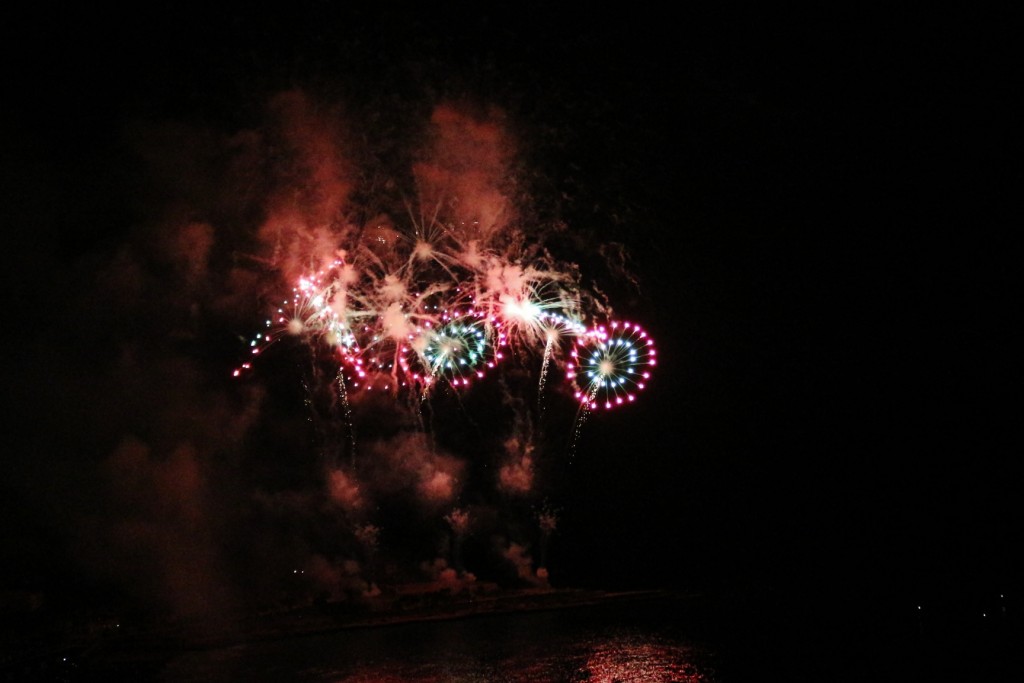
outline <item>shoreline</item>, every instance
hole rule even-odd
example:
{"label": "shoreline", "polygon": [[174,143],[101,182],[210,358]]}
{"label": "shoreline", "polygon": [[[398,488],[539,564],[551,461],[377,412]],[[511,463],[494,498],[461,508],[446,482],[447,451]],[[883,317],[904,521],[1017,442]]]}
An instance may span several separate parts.
{"label": "shoreline", "polygon": [[311,605],[247,619],[236,629],[225,633],[187,637],[179,644],[181,648],[189,650],[210,649],[353,629],[374,628],[413,623],[471,618],[480,616],[583,607],[616,601],[697,598],[702,594],[662,589],[612,591],[589,589],[555,588],[528,588],[524,589],[507,589],[481,594],[434,595],[435,600],[407,607],[395,606],[394,601],[377,606],[371,605],[353,610],[352,605],[342,602],[328,602],[321,605]]}
{"label": "shoreline", "polygon": [[666,589],[618,590],[544,588],[500,589],[450,594],[444,591],[422,593],[410,604],[394,598],[356,604],[340,601],[309,605],[244,617],[218,627],[207,622],[168,624],[124,632],[119,631],[49,643],[41,642],[0,663],[0,681],[13,672],[45,672],[49,675],[62,671],[75,675],[130,677],[135,680],[144,680],[160,671],[168,661],[187,653],[223,649],[352,630],[383,628],[407,624],[458,620],[495,615],[578,608],[620,602],[659,600],[691,600],[701,597],[701,593]]}

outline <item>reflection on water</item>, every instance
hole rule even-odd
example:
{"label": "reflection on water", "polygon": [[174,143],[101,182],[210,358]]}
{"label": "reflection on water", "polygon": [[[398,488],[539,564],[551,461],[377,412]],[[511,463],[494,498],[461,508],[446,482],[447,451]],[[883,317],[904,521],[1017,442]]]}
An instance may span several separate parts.
{"label": "reflection on water", "polygon": [[168,683],[208,681],[329,681],[333,683],[446,682],[576,682],[603,683],[641,681],[652,683],[715,682],[715,651],[697,640],[686,625],[685,602],[668,601],[606,604],[550,611],[474,617],[460,620],[416,623],[307,636],[186,654],[170,661],[159,679]]}

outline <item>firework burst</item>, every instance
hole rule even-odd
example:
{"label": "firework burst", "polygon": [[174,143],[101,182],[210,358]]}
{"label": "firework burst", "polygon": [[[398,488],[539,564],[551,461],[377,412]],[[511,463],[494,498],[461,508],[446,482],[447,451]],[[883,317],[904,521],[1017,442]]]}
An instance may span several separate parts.
{"label": "firework burst", "polygon": [[[631,403],[646,383],[655,364],[654,345],[645,331],[630,322],[595,325],[592,318],[607,318],[611,309],[602,290],[582,288],[579,267],[555,258],[545,245],[544,232],[538,226],[520,225],[502,188],[503,169],[501,137],[487,128],[469,128],[480,136],[463,150],[475,161],[451,157],[450,151],[466,142],[456,134],[434,153],[433,162],[414,166],[418,202],[403,200],[357,224],[326,223],[324,228],[293,229],[304,242],[290,245],[280,228],[280,252],[291,255],[293,268],[301,255],[316,267],[292,269],[291,296],[274,302],[264,328],[250,340],[250,354],[257,357],[282,338],[291,337],[331,354],[317,354],[335,364],[337,389],[346,407],[367,392],[410,398],[416,408],[442,386],[459,392],[489,376],[501,363],[538,364],[537,407],[542,414],[552,368],[564,369],[570,381],[561,387],[575,392],[583,412]],[[441,127],[464,119],[447,114],[436,121]],[[251,357],[234,371],[238,377],[253,368]],[[448,187],[461,192],[461,197],[445,194]]]}
{"label": "firework burst", "polygon": [[588,409],[602,408],[609,409],[634,401],[639,391],[644,389],[651,375],[651,370],[656,364],[656,354],[653,341],[646,332],[634,323],[614,321],[606,325],[599,325],[579,336],[571,353],[572,361],[569,365],[567,375],[574,385],[576,398]]}

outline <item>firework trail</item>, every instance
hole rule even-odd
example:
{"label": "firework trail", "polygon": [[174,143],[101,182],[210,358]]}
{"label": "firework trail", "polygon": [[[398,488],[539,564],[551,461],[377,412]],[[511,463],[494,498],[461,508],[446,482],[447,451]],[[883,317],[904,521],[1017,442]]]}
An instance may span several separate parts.
{"label": "firework trail", "polygon": [[355,427],[350,404],[348,400],[348,397],[342,369],[340,367],[335,380],[338,388],[338,394],[341,400],[348,434],[349,434],[350,456],[350,461],[354,463],[356,456],[356,450]]}
{"label": "firework trail", "polygon": [[538,383],[538,413],[543,415],[543,397],[549,368],[555,353],[567,339],[573,339],[584,334],[586,330],[582,324],[568,317],[554,313],[544,313],[540,318],[545,339],[544,348]]}

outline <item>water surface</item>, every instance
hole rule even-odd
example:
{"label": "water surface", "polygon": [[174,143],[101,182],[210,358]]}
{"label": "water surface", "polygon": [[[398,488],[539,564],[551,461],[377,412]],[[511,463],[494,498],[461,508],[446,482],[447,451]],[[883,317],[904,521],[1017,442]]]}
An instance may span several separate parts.
{"label": "water surface", "polygon": [[662,599],[618,602],[541,611],[490,615],[441,621],[410,623],[303,636],[182,654],[168,661],[157,679],[166,683],[213,681],[281,682],[286,681],[349,683],[362,682],[472,682],[489,683],[538,681],[610,683],[614,681],[643,681],[651,683],[718,682],[716,648],[701,638],[683,600]]}

